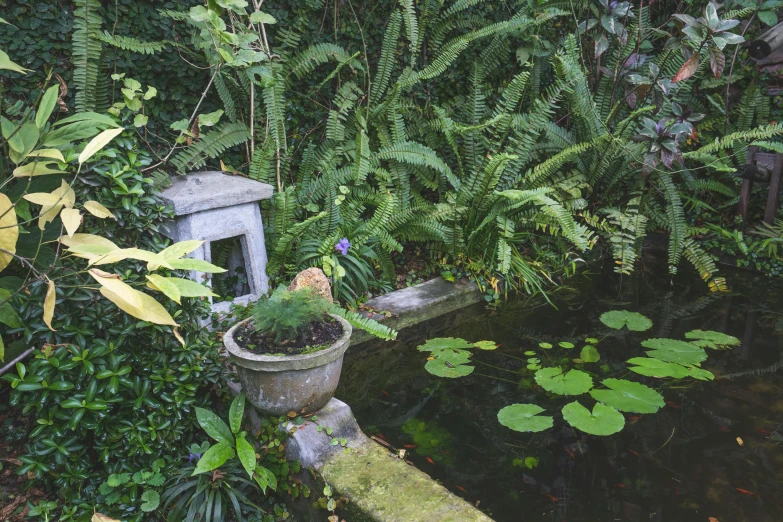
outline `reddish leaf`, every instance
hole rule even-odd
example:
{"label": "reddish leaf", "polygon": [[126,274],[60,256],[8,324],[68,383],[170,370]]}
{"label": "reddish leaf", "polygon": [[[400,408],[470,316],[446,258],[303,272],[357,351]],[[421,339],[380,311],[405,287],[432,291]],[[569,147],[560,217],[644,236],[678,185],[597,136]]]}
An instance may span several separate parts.
{"label": "reddish leaf", "polygon": [[756,494],[750,491],[743,489],[739,488],[735,488],[736,490],[737,491],[743,494],[753,496],[757,496]]}
{"label": "reddish leaf", "polygon": [[700,61],[700,53],[694,53],[683,65],[680,69],[675,75],[672,79],[673,82],[678,82],[686,80],[694,75],[699,65]]}
{"label": "reddish leaf", "polygon": [[726,60],[725,55],[717,49],[713,48],[710,48],[710,66],[715,78],[720,78],[724,70]]}

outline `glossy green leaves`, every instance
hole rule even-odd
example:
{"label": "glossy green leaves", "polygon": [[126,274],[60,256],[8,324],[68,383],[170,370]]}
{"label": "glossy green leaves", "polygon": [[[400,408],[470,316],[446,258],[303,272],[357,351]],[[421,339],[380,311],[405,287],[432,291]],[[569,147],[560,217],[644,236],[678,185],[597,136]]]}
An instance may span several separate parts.
{"label": "glossy green leaves", "polygon": [[599,402],[595,404],[592,412],[583,406],[579,402],[575,401],[563,407],[562,411],[563,417],[570,425],[579,430],[589,434],[603,436],[611,435],[622,430],[625,423],[623,415],[615,409]]}
{"label": "glossy green leaves", "polygon": [[535,379],[538,384],[547,391],[561,395],[580,395],[590,390],[594,384],[589,374],[579,370],[571,370],[564,374],[561,368],[554,367],[552,368],[544,368],[537,371],[535,375]]}
{"label": "glossy green leaves", "polygon": [[498,421],[503,425],[515,431],[524,432],[539,432],[547,429],[553,427],[553,418],[550,416],[539,416],[538,414],[544,411],[544,409],[534,404],[515,404],[505,407],[498,412]]}
{"label": "glossy green leaves", "polygon": [[652,327],[652,321],[645,316],[636,312],[618,310],[606,312],[600,316],[600,321],[607,326],[614,329],[620,330],[625,327],[632,331],[645,331]]}
{"label": "glossy green leaves", "polygon": [[626,380],[609,378],[601,382],[609,389],[595,389],[590,391],[590,395],[599,402],[623,412],[634,413],[654,413],[664,406],[663,397],[656,391],[642,384]]}
{"label": "glossy green leaves", "polygon": [[474,344],[459,338],[435,338],[418,347],[419,351],[431,351],[431,356],[425,366],[425,370],[438,377],[455,378],[467,376],[473,372],[474,367],[469,365],[471,354],[467,349],[474,348],[485,350],[496,350],[497,344],[491,341],[480,341]]}

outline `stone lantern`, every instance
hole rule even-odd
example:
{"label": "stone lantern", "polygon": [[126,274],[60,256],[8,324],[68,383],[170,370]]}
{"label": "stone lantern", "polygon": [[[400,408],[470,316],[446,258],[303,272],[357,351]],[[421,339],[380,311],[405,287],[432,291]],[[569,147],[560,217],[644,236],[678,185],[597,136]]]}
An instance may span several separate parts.
{"label": "stone lantern", "polygon": [[[244,267],[246,282],[234,285],[236,297],[231,302],[225,301],[212,304],[212,312],[227,313],[232,303],[244,305],[256,300],[267,293],[268,283],[266,272],[267,259],[262,220],[258,201],[272,198],[273,189],[271,185],[217,171],[204,171],[176,177],[171,186],[161,192],[161,197],[174,208],[175,220],[167,224],[164,234],[176,241],[201,240],[206,242],[188,256],[215,264],[213,246],[216,241],[236,238],[235,246],[228,251],[225,267],[232,273],[239,267]],[[191,279],[213,286],[209,274],[191,272]]]}

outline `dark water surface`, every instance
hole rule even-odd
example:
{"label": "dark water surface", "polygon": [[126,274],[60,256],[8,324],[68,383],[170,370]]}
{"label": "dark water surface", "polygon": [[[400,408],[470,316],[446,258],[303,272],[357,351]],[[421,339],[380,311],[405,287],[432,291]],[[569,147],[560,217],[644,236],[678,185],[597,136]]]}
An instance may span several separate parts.
{"label": "dark water surface", "polygon": [[[540,300],[514,300],[493,312],[474,307],[403,332],[398,343],[355,346],[348,351],[337,397],[350,404],[365,433],[380,434],[398,449],[408,445],[408,459],[454,492],[475,504],[499,522],[567,521],[572,522],[635,521],[690,522],[783,521],[783,284],[743,273],[728,275],[734,293],[725,296],[711,295],[700,280],[672,285],[667,275],[643,274],[622,279],[613,274],[587,276],[550,295],[558,310]],[[658,413],[641,416],[625,414],[626,429],[610,437],[589,436],[570,428],[561,418],[560,409],[574,398],[547,399],[544,391],[531,384],[533,372],[525,369],[525,351],[535,350],[545,367],[576,358],[585,338],[609,336],[599,345],[602,361],[582,366],[598,381],[606,377],[627,378],[657,388],[668,402]],[[726,331],[744,341],[731,351],[709,351],[709,359],[701,366],[717,375],[713,382],[646,378],[626,371],[625,359],[643,354],[639,342],[652,336],[682,339],[685,332],[694,329]],[[427,355],[415,349],[427,338],[458,336],[472,341],[493,340],[503,345],[498,352],[480,352],[474,375],[454,380],[430,376],[423,368]],[[554,428],[538,434],[517,433],[498,424],[496,414],[501,408],[512,403],[536,403],[556,418]],[[654,327],[645,333],[614,333],[599,322],[599,314],[616,308],[638,311],[653,319]],[[570,341],[577,345],[575,350],[537,348],[540,341]],[[538,460],[538,466],[530,470],[522,463],[528,456]],[[594,401],[585,394],[577,399],[591,409]]]}

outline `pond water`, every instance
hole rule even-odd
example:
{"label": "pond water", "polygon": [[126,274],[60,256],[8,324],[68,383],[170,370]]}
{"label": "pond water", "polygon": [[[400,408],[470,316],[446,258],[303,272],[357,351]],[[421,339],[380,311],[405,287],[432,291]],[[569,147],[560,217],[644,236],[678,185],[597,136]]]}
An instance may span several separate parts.
{"label": "pond water", "polygon": [[[583,275],[549,296],[557,309],[542,300],[511,300],[493,312],[476,306],[405,331],[397,342],[359,345],[348,351],[337,396],[349,404],[365,432],[385,439],[396,448],[406,449],[409,461],[500,522],[566,521],[571,522],[622,521],[693,522],[783,521],[783,291],[783,284],[745,273],[729,273],[731,295],[711,295],[699,279],[677,278],[674,285],[666,274],[645,273],[622,278],[610,272]],[[546,392],[531,384],[533,372],[525,369],[525,351],[535,350],[546,367],[577,357],[586,337],[608,337],[599,346],[601,362],[581,366],[597,381],[607,377],[626,378],[652,386],[663,394],[667,405],[653,415],[625,414],[625,429],[613,436],[599,437],[577,432],[563,421],[560,408],[575,398],[546,398]],[[737,336],[744,344],[729,351],[711,351],[702,366],[715,374],[715,382],[645,378],[627,371],[626,359],[644,355],[639,342],[652,337],[682,338],[691,329],[716,330]],[[449,336],[498,342],[500,350],[475,354],[476,371],[468,377],[453,380],[432,376],[423,369],[427,354],[416,350],[428,338]],[[536,403],[554,415],[554,427],[541,433],[517,433],[497,423],[497,411],[512,403]],[[638,311],[653,320],[653,328],[640,334],[611,331],[597,320],[602,312],[618,309]],[[578,346],[575,350],[537,348],[540,342],[570,341]],[[585,394],[577,399],[591,409],[594,401]]]}

